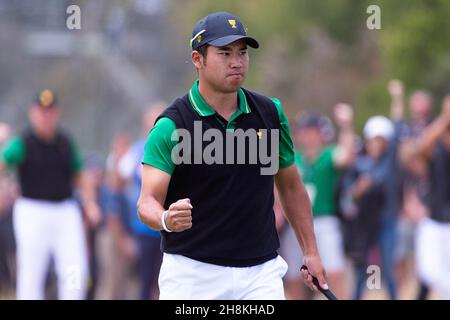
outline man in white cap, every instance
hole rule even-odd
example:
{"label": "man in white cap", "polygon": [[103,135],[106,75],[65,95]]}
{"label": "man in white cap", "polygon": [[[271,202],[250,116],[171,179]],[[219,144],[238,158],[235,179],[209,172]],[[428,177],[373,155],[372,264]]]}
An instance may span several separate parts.
{"label": "man in white cap", "polygon": [[391,107],[391,117],[394,121],[380,115],[370,117],[365,124],[363,131],[365,151],[365,155],[357,159],[354,166],[354,172],[350,174],[352,181],[343,195],[353,199],[357,213],[354,223],[355,234],[351,242],[351,255],[356,266],[356,287],[353,298],[360,299],[365,281],[368,255],[372,246],[378,244],[380,249],[381,257],[382,274],[387,284],[387,289],[390,299],[396,299],[397,294],[394,269],[394,258],[396,225],[400,202],[400,194],[397,158],[397,151],[402,124],[404,105],[394,100]]}
{"label": "man in white cap", "polygon": [[[316,276],[321,287],[327,290],[326,277],[314,236],[310,202],[294,163],[294,151],[286,116],[278,99],[271,99],[242,88],[249,66],[248,46],[258,48],[258,42],[247,35],[243,24],[234,16],[225,12],[217,12],[200,19],[194,28],[191,41],[192,60],[200,79],[195,82],[188,94],[177,100],[160,115],[147,140],[143,162],[141,195],[138,204],[139,215],[144,224],[161,232],[164,255],[159,278],[160,299],[284,299],[283,277],[287,270],[287,263],[278,255],[279,241],[275,226],[273,189],[276,182],[287,220],[291,223],[303,252],[303,262],[309,271],[300,271],[309,286],[316,290],[311,277]],[[249,133],[247,141],[236,148],[217,147],[217,161],[196,161],[192,156],[205,154],[210,144],[196,139],[198,124],[223,141],[232,134]],[[257,158],[253,165],[244,155],[257,155],[249,149],[266,142],[273,147],[274,163],[278,162],[277,170],[266,175],[258,170],[265,167]],[[177,150],[177,141],[172,138],[174,131],[189,146],[186,136],[194,136],[193,143],[200,147],[194,152],[183,152],[187,159],[181,162],[174,161],[172,150]],[[234,159],[242,155],[244,164],[238,164]]]}

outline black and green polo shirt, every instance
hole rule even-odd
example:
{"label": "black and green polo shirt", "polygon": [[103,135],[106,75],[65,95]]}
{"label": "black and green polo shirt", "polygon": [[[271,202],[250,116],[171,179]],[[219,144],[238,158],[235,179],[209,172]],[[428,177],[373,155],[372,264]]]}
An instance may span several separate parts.
{"label": "black and green polo shirt", "polygon": [[17,168],[19,181],[21,189],[22,196],[27,198],[52,201],[61,201],[72,196],[73,175],[82,169],[82,161],[78,149],[71,139],[65,133],[59,132],[56,134],[54,139],[50,142],[43,141],[35,135],[32,129],[28,129],[22,135],[11,138],[5,145],[1,153],[1,161],[9,167]]}
{"label": "black and green polo shirt", "polygon": [[[150,133],[146,144],[143,163],[157,168],[170,174],[174,172],[175,164],[172,162],[171,155],[172,150],[178,142],[177,140],[171,141],[172,133],[177,129],[175,123],[170,119],[166,117],[162,117],[156,123]],[[279,161],[279,168],[286,168],[294,163],[295,155],[293,144],[290,134],[290,130],[288,120],[281,103],[277,98],[271,98],[277,110],[280,121]],[[215,110],[205,102],[198,89],[198,79],[189,91],[188,95],[189,101],[191,106],[199,116],[204,117],[212,116],[217,114]],[[241,88],[238,92],[239,106],[228,122],[223,122],[226,126],[227,130],[236,130],[236,119],[244,114],[248,114],[252,112],[247,102],[247,98]]]}
{"label": "black and green polo shirt", "polygon": [[[241,130],[267,130],[268,148],[272,148],[273,139],[278,138],[278,150],[270,150],[281,169],[294,164],[294,152],[287,119],[279,101],[242,88],[238,92],[238,108],[228,121],[221,117],[200,95],[197,81],[186,95],[178,99],[161,114],[147,139],[143,164],[151,165],[171,175],[164,207],[168,208],[171,203],[183,198],[189,198],[193,207],[192,212],[193,225],[191,229],[176,233],[169,233],[162,231],[162,250],[167,253],[178,254],[200,261],[224,266],[243,267],[258,265],[276,257],[279,243],[273,210],[274,198],[274,174],[263,175],[260,170],[265,165],[260,158],[255,164],[250,162],[241,163],[215,162],[211,164],[190,162],[176,165],[172,162],[171,156],[172,150],[179,142],[176,135],[173,142],[171,136],[178,129],[184,129],[195,137],[195,126],[200,122],[203,129],[214,129],[223,137],[227,136],[228,131]],[[198,151],[203,152],[209,147],[209,141],[201,141],[201,150],[195,150],[195,142],[190,141],[194,151],[188,157],[194,158]],[[248,155],[253,145],[249,138],[242,150]],[[223,148],[224,159],[230,150]],[[259,149],[262,140],[256,140]]]}

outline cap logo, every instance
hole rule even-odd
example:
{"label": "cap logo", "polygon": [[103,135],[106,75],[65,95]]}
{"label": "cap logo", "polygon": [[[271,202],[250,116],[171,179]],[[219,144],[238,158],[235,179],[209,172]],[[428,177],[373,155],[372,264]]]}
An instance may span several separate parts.
{"label": "cap logo", "polygon": [[39,97],[39,101],[42,107],[48,107],[52,105],[54,101],[54,98],[53,93],[49,90],[45,90],[43,91],[42,91]]}
{"label": "cap logo", "polygon": [[197,40],[198,43],[200,43],[202,39],[201,34],[203,34],[206,30],[204,29],[200,31],[190,40],[190,46],[192,47],[194,40]]}
{"label": "cap logo", "polygon": [[236,26],[236,20],[228,20],[229,23],[233,29],[234,29],[238,28]]}

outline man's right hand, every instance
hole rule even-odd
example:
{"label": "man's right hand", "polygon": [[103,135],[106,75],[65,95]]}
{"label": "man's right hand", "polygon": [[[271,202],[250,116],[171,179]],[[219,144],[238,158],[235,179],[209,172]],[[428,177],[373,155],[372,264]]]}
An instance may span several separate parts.
{"label": "man's right hand", "polygon": [[325,270],[322,263],[319,254],[313,255],[305,255],[303,258],[303,262],[307,269],[302,269],[301,274],[303,275],[304,283],[311,289],[315,291],[319,291],[319,289],[313,282],[313,276],[316,277],[319,283],[320,287],[324,289],[324,290],[328,290],[327,279]]}
{"label": "man's right hand", "polygon": [[174,232],[181,232],[190,229],[192,226],[192,211],[193,206],[190,204],[190,199],[181,199],[176,202],[171,204],[168,210],[165,221],[167,228]]}
{"label": "man's right hand", "polygon": [[334,110],[334,115],[336,123],[340,128],[348,128],[352,126],[353,124],[354,117],[353,108],[348,104],[343,103],[339,103],[335,105]]}
{"label": "man's right hand", "polygon": [[404,94],[404,88],[403,84],[400,80],[394,79],[392,80],[390,80],[388,84],[388,90],[391,97],[402,97]]}

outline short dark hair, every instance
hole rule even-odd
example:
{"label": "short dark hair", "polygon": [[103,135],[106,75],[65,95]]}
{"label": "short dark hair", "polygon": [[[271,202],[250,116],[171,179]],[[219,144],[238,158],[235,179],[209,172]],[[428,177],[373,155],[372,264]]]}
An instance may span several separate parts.
{"label": "short dark hair", "polygon": [[206,58],[207,54],[207,50],[209,46],[209,44],[204,44],[206,45],[203,45],[196,49],[197,52],[199,52],[199,54],[205,58]]}

